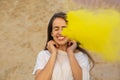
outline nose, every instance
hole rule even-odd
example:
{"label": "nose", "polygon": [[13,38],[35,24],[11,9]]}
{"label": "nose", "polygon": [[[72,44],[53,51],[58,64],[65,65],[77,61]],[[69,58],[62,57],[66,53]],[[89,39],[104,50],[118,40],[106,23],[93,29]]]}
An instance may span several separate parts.
{"label": "nose", "polygon": [[62,32],[62,29],[59,29],[59,34],[63,33]]}

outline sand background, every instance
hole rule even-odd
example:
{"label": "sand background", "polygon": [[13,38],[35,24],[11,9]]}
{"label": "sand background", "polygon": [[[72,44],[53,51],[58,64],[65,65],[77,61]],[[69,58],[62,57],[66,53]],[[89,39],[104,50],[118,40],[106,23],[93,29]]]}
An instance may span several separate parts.
{"label": "sand background", "polygon": [[[72,10],[76,10],[81,8],[85,8],[96,9],[100,7],[105,8],[113,8],[119,11],[120,11],[120,0],[0,0],[0,80],[34,80],[34,76],[32,74],[33,69],[35,64],[35,62],[38,52],[44,48],[46,40],[47,25],[52,15],[56,12],[62,11],[66,12]],[[120,64],[119,62],[113,63],[106,62],[97,55],[95,54],[91,54],[95,60],[96,61],[95,66],[91,73],[92,77],[91,76],[92,80],[120,80]]]}

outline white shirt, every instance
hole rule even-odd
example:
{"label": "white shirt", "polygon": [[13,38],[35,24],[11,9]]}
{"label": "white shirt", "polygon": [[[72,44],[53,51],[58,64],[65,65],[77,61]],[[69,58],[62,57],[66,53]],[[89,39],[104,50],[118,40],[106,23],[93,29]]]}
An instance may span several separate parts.
{"label": "white shirt", "polygon": [[[71,71],[70,63],[68,58],[67,53],[61,50],[58,50],[57,58],[56,61],[53,72],[52,76],[52,80],[73,80],[72,69]],[[76,59],[78,62],[78,63],[82,69],[83,80],[90,80],[89,73],[90,67],[87,55],[82,53],[83,52],[79,52],[74,54],[76,58]],[[44,50],[42,51],[38,54],[38,55],[35,67],[33,73],[34,75],[36,71],[36,70],[41,69],[43,69],[47,63],[51,55],[48,50]]]}

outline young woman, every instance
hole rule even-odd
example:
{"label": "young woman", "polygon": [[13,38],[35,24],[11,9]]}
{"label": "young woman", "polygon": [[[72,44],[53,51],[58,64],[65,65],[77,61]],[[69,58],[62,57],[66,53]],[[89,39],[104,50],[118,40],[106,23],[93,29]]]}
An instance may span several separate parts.
{"label": "young woman", "polygon": [[79,47],[77,42],[73,40],[71,40],[65,36],[64,37],[61,33],[64,27],[65,29],[67,26],[66,14],[62,12],[60,12],[55,14],[54,14],[49,23],[48,28],[48,38],[46,44],[45,50],[41,51],[38,55],[35,67],[33,73],[34,75],[35,73],[35,80],[90,80],[89,74],[90,68],[88,57],[89,58],[92,60],[92,59],[86,51],[80,47]]}

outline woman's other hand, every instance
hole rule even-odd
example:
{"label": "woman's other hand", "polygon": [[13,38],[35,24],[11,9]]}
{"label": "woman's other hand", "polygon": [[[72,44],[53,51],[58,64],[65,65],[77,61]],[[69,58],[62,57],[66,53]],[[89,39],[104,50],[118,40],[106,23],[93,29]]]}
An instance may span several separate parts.
{"label": "woman's other hand", "polygon": [[51,40],[47,43],[47,48],[49,52],[50,50],[50,53],[57,53],[57,48],[59,48],[59,46],[55,41]]}
{"label": "woman's other hand", "polygon": [[68,42],[67,52],[69,53],[70,52],[74,52],[76,50],[77,46],[77,45],[76,41],[72,40]]}

